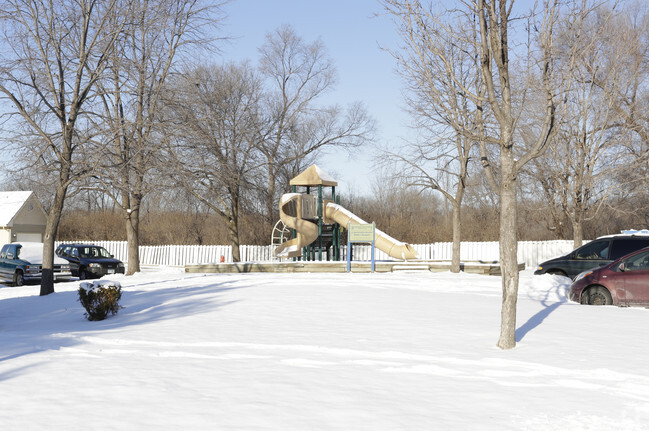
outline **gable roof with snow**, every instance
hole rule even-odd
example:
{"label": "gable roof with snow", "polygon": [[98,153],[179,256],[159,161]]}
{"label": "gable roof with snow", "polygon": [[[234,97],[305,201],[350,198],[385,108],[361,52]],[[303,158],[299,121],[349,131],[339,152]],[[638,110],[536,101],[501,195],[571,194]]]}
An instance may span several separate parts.
{"label": "gable roof with snow", "polygon": [[0,227],[5,227],[13,225],[15,218],[24,207],[28,205],[28,201],[32,201],[32,204],[38,207],[44,215],[42,208],[31,191],[2,191],[0,194]]}

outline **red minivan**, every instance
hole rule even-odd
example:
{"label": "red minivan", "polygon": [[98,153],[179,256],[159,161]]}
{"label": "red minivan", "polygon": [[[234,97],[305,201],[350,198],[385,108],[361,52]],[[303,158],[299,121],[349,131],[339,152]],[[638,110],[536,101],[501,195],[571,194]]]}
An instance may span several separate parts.
{"label": "red minivan", "polygon": [[649,306],[649,246],[627,255],[607,265],[584,272],[578,275],[570,287],[570,300],[583,304],[598,305],[615,305],[619,306],[640,305]]}

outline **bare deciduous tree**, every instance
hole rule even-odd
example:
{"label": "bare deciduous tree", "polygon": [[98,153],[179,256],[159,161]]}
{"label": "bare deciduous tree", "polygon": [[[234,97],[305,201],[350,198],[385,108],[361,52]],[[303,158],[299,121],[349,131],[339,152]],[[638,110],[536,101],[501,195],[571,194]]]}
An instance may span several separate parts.
{"label": "bare deciduous tree", "polygon": [[[597,75],[594,83],[617,102],[613,109],[619,133],[628,133],[626,143],[627,154],[634,159],[634,163],[626,165],[626,169],[616,173],[615,182],[619,184],[617,188],[620,194],[625,195],[625,201],[635,201],[635,206],[627,209],[646,216],[646,206],[640,202],[646,199],[649,181],[649,99],[649,7],[645,2],[633,2],[613,19],[608,25],[609,31],[606,37],[599,41],[607,56],[615,59],[616,74],[613,79],[606,80]],[[632,192],[636,196],[629,196]]]}
{"label": "bare deciduous tree", "polygon": [[399,72],[406,82],[408,90],[407,103],[419,136],[418,140],[409,144],[399,153],[389,151],[387,155],[401,166],[400,174],[406,178],[408,186],[439,192],[452,207],[453,248],[452,253],[451,272],[460,272],[461,210],[467,183],[471,150],[475,143],[473,131],[478,127],[477,121],[484,118],[478,115],[482,105],[480,101],[470,99],[465,89],[468,89],[480,99],[484,97],[480,74],[471,73],[476,67],[478,57],[475,28],[465,29],[472,36],[464,40],[448,32],[432,10],[406,2],[384,2],[386,9],[393,15],[398,32],[404,44],[403,49],[390,51],[399,64]]}
{"label": "bare deciduous tree", "polygon": [[203,35],[203,27],[216,22],[210,17],[218,8],[217,3],[209,6],[195,0],[132,0],[130,9],[119,13],[128,13],[128,24],[114,45],[109,60],[110,68],[100,81],[102,98],[103,123],[97,126],[107,131],[103,145],[107,152],[98,151],[103,157],[104,168],[98,171],[95,176],[104,191],[111,196],[120,209],[125,222],[128,245],[128,275],[139,271],[139,227],[142,202],[146,195],[158,186],[161,154],[168,133],[160,117],[161,99],[168,76],[173,72],[175,62],[181,51],[207,41]]}
{"label": "bare deciduous tree", "polygon": [[194,71],[186,73],[174,89],[174,99],[168,104],[175,122],[179,125],[178,136],[169,150],[176,179],[185,189],[227,221],[234,261],[240,261],[240,227],[242,208],[255,178],[260,172],[261,163],[259,150],[263,137],[259,132],[264,129],[264,119],[260,112],[262,93],[261,82],[249,65],[245,63],[240,65],[232,64],[220,67],[201,67]]}
{"label": "bare deciduous tree", "polygon": [[56,175],[56,188],[48,215],[44,239],[41,296],[54,292],[53,280],[54,242],[68,189],[71,183],[86,173],[75,168],[75,153],[88,142],[85,106],[93,95],[96,82],[106,66],[108,55],[123,26],[123,21],[109,20],[117,8],[126,7],[120,0],[6,0],[1,6],[4,27],[3,38],[5,48],[0,55],[0,93],[15,109],[13,115],[21,120],[35,137],[32,157],[47,161],[48,166]]}
{"label": "bare deciduous tree", "polygon": [[[335,85],[335,69],[332,61],[328,58],[324,45],[319,40],[309,44],[301,39],[290,26],[284,26],[267,35],[266,42],[261,48],[260,68],[263,75],[271,82],[269,94],[265,102],[268,116],[271,121],[269,129],[264,132],[265,138],[260,149],[266,160],[266,186],[265,195],[266,211],[270,228],[277,218],[278,194],[286,191],[276,188],[289,185],[280,183],[281,178],[291,178],[300,172],[306,159],[326,147],[356,147],[370,139],[374,128],[373,122],[360,104],[353,104],[345,112],[336,106],[321,107],[316,105],[318,99]],[[288,174],[281,174],[288,169]]]}
{"label": "bare deciduous tree", "polygon": [[[533,36],[538,44],[539,57],[536,63],[529,62],[530,67],[535,67],[542,83],[540,91],[544,98],[543,115],[536,136],[528,147],[517,143],[517,124],[519,113],[515,102],[518,89],[513,86],[510,59],[513,50],[510,46],[509,31],[511,26],[513,1],[493,0],[459,1],[456,8],[438,12],[432,5],[426,9],[420,1],[400,0],[384,0],[384,6],[415,21],[422,16],[428,16],[433,27],[428,30],[445,33],[446,44],[456,41],[459,47],[465,46],[465,42],[476,44],[470,51],[478,54],[478,61],[467,64],[466,74],[474,79],[462,79],[452,65],[453,59],[448,57],[449,49],[434,51],[429,54],[442,64],[446,64],[449,77],[469,101],[474,105],[476,114],[475,121],[455,128],[457,132],[479,144],[482,164],[493,188],[498,192],[500,203],[500,261],[503,284],[503,297],[501,315],[501,333],[497,345],[501,348],[506,349],[515,347],[516,309],[518,285],[517,240],[517,178],[525,164],[542,154],[554,132],[555,112],[556,106],[554,98],[552,76],[552,33],[556,18],[556,2],[546,2],[541,20],[528,27],[529,31],[538,30]],[[495,118],[495,127],[490,127],[485,116],[487,112]],[[455,110],[464,111],[466,106],[460,105]],[[471,88],[464,85],[468,83],[478,83]],[[444,106],[444,100],[438,104]]]}
{"label": "bare deciduous tree", "polygon": [[555,226],[565,220],[570,224],[575,248],[582,245],[584,220],[595,216],[618,187],[624,187],[621,183],[614,184],[613,179],[618,177],[616,172],[632,163],[623,144],[626,140],[626,132],[618,125],[617,100],[612,89],[617,87],[625,62],[622,57],[625,50],[612,48],[606,41],[614,39],[618,29],[610,9],[600,6],[596,8],[581,8],[572,15],[576,18],[558,26],[556,41],[557,48],[556,63],[561,70],[570,70],[572,82],[564,95],[565,107],[561,114],[553,144],[545,155],[531,163],[531,171],[543,189],[543,195],[551,207],[559,209],[559,213],[554,215]]}

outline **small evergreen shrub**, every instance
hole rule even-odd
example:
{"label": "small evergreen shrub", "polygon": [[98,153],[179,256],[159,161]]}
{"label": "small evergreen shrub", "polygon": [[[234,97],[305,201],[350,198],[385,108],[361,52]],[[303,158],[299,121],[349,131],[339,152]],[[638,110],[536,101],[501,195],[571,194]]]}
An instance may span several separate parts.
{"label": "small evergreen shrub", "polygon": [[122,306],[118,306],[121,298],[121,286],[119,282],[104,280],[101,281],[87,282],[81,283],[78,291],[80,304],[81,303],[87,312],[83,315],[90,321],[97,321],[106,319],[109,313],[114,316]]}

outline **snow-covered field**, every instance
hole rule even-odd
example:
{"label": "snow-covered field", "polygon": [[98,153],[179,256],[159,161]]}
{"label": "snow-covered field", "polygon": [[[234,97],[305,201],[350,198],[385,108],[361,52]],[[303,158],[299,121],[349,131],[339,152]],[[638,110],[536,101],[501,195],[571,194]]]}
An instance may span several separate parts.
{"label": "snow-covered field", "polygon": [[503,351],[495,347],[499,333],[501,296],[500,277],[445,273],[323,274],[186,274],[172,268],[110,278],[123,284],[122,311],[102,322],[87,322],[77,298],[78,282],[56,284],[57,293],[39,298],[39,286],[0,287],[0,430],[570,430],[649,430],[649,310],[640,308],[590,307],[566,302],[567,279],[555,275],[533,276],[529,270],[521,273],[516,350]]}

